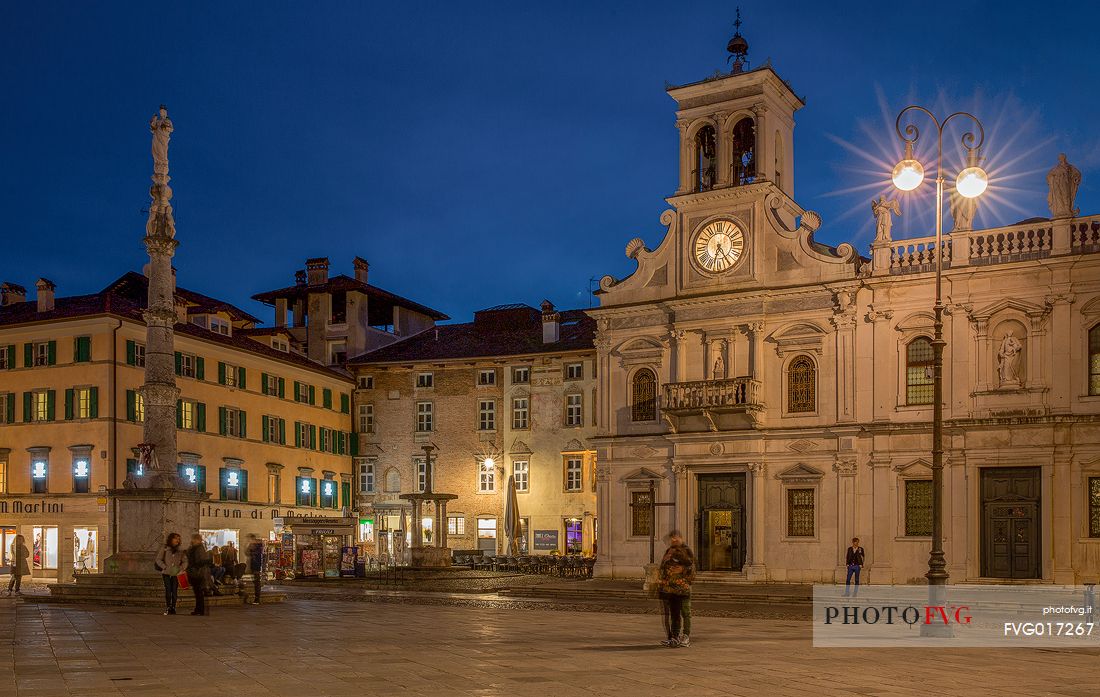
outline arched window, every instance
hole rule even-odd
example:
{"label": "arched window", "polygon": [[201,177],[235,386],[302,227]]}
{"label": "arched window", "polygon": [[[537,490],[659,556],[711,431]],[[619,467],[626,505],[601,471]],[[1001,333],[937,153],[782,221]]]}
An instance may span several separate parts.
{"label": "arched window", "polygon": [[716,182],[716,135],[713,126],[707,125],[700,129],[695,136],[696,157],[695,172],[696,191],[706,191],[712,189]]}
{"label": "arched window", "polygon": [[1100,323],[1089,331],[1088,351],[1089,359],[1089,395],[1100,395]]}
{"label": "arched window", "polygon": [[642,368],[635,373],[632,379],[631,412],[631,419],[636,422],[655,421],[657,416],[656,377],[654,372],[648,368]]}
{"label": "arched window", "polygon": [[756,141],[755,126],[752,118],[746,117],[738,121],[733,127],[731,141],[732,145],[731,154],[731,183],[735,186],[753,183],[756,178]]}
{"label": "arched window", "polygon": [[933,400],[933,350],[931,340],[922,336],[912,340],[906,347],[906,403],[910,405],[919,404],[931,404]]}
{"label": "arched window", "polygon": [[788,413],[812,412],[816,410],[816,369],[813,361],[807,356],[797,356],[789,365],[787,371],[787,409]]}

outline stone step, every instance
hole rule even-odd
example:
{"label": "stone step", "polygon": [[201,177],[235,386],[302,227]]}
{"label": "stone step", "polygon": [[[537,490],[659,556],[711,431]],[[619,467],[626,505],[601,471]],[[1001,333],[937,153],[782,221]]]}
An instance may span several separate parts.
{"label": "stone step", "polygon": [[[591,601],[611,598],[644,600],[654,597],[640,588],[590,588],[579,585],[575,587],[549,587],[543,586],[517,587],[498,591],[500,595],[516,597],[585,600]],[[701,588],[693,587],[692,598],[697,601],[728,602],[757,602],[803,604],[812,603],[812,593],[770,593],[763,589],[757,592],[746,591],[732,592],[724,592],[720,589]]]}
{"label": "stone step", "polygon": [[[26,602],[110,605],[127,605],[149,607],[159,607],[164,605],[163,579],[158,575],[152,574],[83,574],[76,576],[73,583],[48,584],[49,595],[25,596]],[[242,605],[252,600],[252,583],[246,582],[237,587],[222,586],[222,595],[207,596],[207,602],[213,606]],[[262,603],[285,602],[285,593],[277,591],[264,591],[261,596]],[[191,608],[195,604],[191,590],[180,590],[178,598],[178,606]]]}

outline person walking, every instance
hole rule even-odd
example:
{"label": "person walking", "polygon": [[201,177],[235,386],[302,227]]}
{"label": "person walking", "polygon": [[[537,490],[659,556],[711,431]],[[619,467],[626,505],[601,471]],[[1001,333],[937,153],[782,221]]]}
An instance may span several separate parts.
{"label": "person walking", "polygon": [[694,555],[691,549],[685,545],[682,535],[676,529],[668,534],[669,545],[660,562],[658,587],[663,606],[664,622],[667,638],[660,644],[671,647],[690,647],[690,609],[685,613],[685,601],[690,602],[691,586],[695,578],[695,570]]}
{"label": "person walking", "polygon": [[236,581],[236,567],[239,562],[239,558],[238,551],[232,540],[228,540],[226,546],[221,549],[222,561],[225,571],[223,578],[228,578],[232,581]]}
{"label": "person walking", "polygon": [[191,615],[209,615],[205,603],[205,597],[208,587],[212,586],[212,579],[210,574],[211,558],[203,543],[201,535],[195,533],[191,538],[191,544],[186,553],[188,579],[195,597],[195,608]]}
{"label": "person walking", "polygon": [[854,575],[855,583],[855,590],[850,594],[854,596],[858,594],[858,590],[860,583],[860,574],[862,566],[864,565],[865,555],[864,549],[859,545],[860,541],[858,537],[854,537],[852,541],[851,545],[847,550],[846,558],[847,572],[844,596],[849,596],[851,583]]}
{"label": "person walking", "polygon": [[178,533],[172,532],[167,536],[166,540],[155,561],[155,568],[161,572],[165,593],[166,610],[163,615],[175,615],[178,597],[179,581],[179,574],[184,572],[187,567],[187,557],[186,552],[182,547],[182,538]]}
{"label": "person walking", "polygon": [[256,605],[260,604],[261,590],[263,578],[264,554],[263,542],[259,540],[255,534],[249,534],[248,538],[249,544],[246,550],[249,570],[252,575],[254,590],[254,596],[252,604]]}
{"label": "person walking", "polygon": [[21,581],[22,577],[31,573],[29,565],[30,551],[25,543],[25,539],[23,535],[17,535],[14,540],[9,551],[11,562],[11,576],[8,586],[8,595],[21,595]]}

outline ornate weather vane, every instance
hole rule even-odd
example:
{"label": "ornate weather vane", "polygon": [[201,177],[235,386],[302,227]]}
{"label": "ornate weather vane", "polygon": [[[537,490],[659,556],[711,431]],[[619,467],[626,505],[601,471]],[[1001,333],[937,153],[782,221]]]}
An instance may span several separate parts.
{"label": "ornate weather vane", "polygon": [[748,43],[741,34],[740,30],[742,23],[740,9],[738,6],[736,12],[736,18],[734,23],[735,31],[733,36],[727,44],[727,51],[731,54],[726,61],[733,60],[732,73],[739,73],[744,71],[748,66],[747,54],[748,48]]}

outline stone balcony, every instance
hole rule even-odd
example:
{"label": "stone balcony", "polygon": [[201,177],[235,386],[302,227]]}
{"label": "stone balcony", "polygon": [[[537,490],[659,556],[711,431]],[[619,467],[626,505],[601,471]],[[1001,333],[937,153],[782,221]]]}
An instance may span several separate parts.
{"label": "stone balcony", "polygon": [[707,430],[716,432],[757,426],[759,413],[763,410],[761,382],[750,377],[738,377],[726,379],[670,383],[663,385],[661,405],[662,416],[674,433]]}

